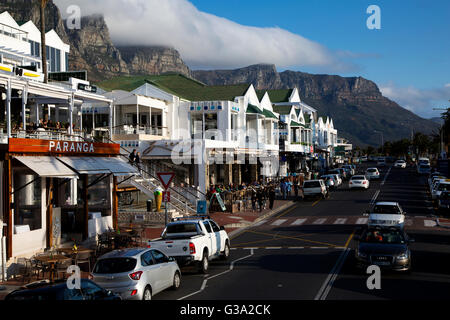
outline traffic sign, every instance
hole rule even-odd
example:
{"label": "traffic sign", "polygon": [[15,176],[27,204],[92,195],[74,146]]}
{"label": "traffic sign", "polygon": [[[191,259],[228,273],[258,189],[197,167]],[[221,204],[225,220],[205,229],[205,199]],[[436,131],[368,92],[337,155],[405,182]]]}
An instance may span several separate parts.
{"label": "traffic sign", "polygon": [[166,191],[164,191],[162,195],[162,201],[165,202],[170,202],[170,192]]}
{"label": "traffic sign", "polygon": [[175,175],[175,173],[171,172],[160,172],[162,173],[157,173],[157,175],[159,178],[161,182],[166,190],[168,189],[171,182]]}

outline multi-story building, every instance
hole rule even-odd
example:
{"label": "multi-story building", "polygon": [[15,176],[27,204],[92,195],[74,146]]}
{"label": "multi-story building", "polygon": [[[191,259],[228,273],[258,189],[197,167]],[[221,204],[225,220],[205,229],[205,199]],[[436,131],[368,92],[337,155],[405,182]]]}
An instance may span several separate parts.
{"label": "multi-story building", "polygon": [[317,136],[316,145],[316,151],[318,155],[322,168],[326,168],[330,166],[335,156],[335,148],[337,145],[337,131],[334,127],[333,120],[329,117],[319,117],[318,121],[316,125]]}

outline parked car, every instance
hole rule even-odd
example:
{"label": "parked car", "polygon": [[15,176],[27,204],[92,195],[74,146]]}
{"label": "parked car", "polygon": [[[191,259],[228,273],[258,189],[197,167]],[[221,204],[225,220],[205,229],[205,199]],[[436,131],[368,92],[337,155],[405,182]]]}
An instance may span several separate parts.
{"label": "parked car", "polygon": [[105,288],[121,296],[122,300],[151,300],[152,296],[168,288],[179,289],[181,282],[181,272],[175,260],[168,257],[160,251],[152,248],[127,248],[112,251],[100,257],[97,261],[91,274],[94,281]]}
{"label": "parked car", "polygon": [[369,180],[378,179],[380,178],[380,173],[378,169],[376,168],[368,168],[365,173],[365,175]]}
{"label": "parked car", "polygon": [[384,226],[389,227],[393,226],[403,228],[405,220],[406,212],[403,211],[399,203],[395,202],[377,202],[372,209],[365,213],[369,215],[368,222],[368,226]]}
{"label": "parked car", "polygon": [[360,268],[366,268],[370,265],[376,265],[383,269],[388,269],[398,271],[405,271],[409,272],[411,269],[411,251],[409,247],[410,243],[414,242],[402,229],[398,228],[369,227],[362,230],[362,235],[356,235],[355,237],[358,242],[357,250],[355,250],[356,266]]}
{"label": "parked car", "polygon": [[327,174],[331,174],[338,175],[340,180],[341,180],[341,183],[339,184],[342,184],[342,182],[344,179],[344,177],[342,175],[342,170],[335,169],[331,169],[330,171],[329,169]]}
{"label": "parked car", "polygon": [[121,297],[99,286],[99,285],[88,279],[81,279],[80,285],[81,283],[80,289],[69,289],[66,282],[62,280],[52,283],[45,281],[40,281],[29,284],[8,294],[5,298],[5,300],[13,301],[42,301],[65,300],[121,300]]}
{"label": "parked car", "polygon": [[432,192],[435,187],[436,184],[437,186],[437,183],[446,179],[448,179],[444,176],[433,176],[431,179],[429,186],[429,189],[430,193]]}
{"label": "parked car", "polygon": [[342,179],[341,179],[339,174],[328,173],[328,174],[321,176],[321,179],[325,180],[328,176],[329,177],[333,180],[334,184],[334,188],[336,188],[342,184]]}
{"label": "parked car", "polygon": [[431,166],[428,164],[418,164],[417,169],[417,173],[422,174],[430,174],[431,172]]}
{"label": "parked car", "polygon": [[450,179],[439,179],[441,180],[437,180],[431,192],[432,200],[437,200],[442,192],[446,191],[450,191]]}
{"label": "parked car", "polygon": [[398,160],[394,163],[394,167],[399,168],[406,168],[406,161],[402,160]]}
{"label": "parked car", "polygon": [[148,246],[159,250],[168,256],[175,258],[181,267],[195,265],[200,273],[207,273],[209,266],[209,261],[217,258],[228,259],[230,252],[230,240],[224,227],[219,227],[217,223],[205,216],[176,218],[166,226],[160,238],[148,242]]}
{"label": "parked car", "polygon": [[305,198],[316,197],[320,196],[318,197],[326,198],[328,195],[328,191],[325,184],[323,180],[308,180],[304,182],[303,187],[303,193]]}
{"label": "parked car", "polygon": [[439,212],[442,213],[449,213],[450,211],[450,192],[448,191],[443,191],[438,198],[438,202],[437,203]]}
{"label": "parked car", "polygon": [[419,157],[418,161],[418,165],[424,164],[429,165],[431,165],[429,158],[425,157]]}
{"label": "parked car", "polygon": [[349,188],[351,189],[358,188],[362,188],[366,190],[369,188],[370,184],[369,180],[363,175],[356,175],[352,177],[349,182]]}

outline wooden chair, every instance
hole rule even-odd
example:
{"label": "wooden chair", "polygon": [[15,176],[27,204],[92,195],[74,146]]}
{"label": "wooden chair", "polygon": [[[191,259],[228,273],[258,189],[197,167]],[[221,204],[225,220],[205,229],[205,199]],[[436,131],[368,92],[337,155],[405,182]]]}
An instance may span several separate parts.
{"label": "wooden chair", "polygon": [[69,260],[66,260],[56,263],[55,270],[57,280],[58,279],[62,279],[58,276],[62,273],[63,274],[62,278],[63,280],[66,279],[67,273],[67,268],[72,265],[72,261],[68,259]]}
{"label": "wooden chair", "polygon": [[18,258],[17,261],[17,270],[15,274],[16,275],[18,275],[22,280],[24,284],[27,278],[30,282],[32,278],[32,271],[31,260],[26,258]]}
{"label": "wooden chair", "polygon": [[75,254],[75,263],[78,267],[81,264],[88,264],[88,272],[92,271],[90,265],[91,267],[90,261],[91,257],[91,253],[87,252],[80,252]]}

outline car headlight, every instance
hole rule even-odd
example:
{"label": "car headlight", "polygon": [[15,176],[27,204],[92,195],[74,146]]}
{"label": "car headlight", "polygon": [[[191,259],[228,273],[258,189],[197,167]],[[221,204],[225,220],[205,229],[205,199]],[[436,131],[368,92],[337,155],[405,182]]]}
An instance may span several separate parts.
{"label": "car headlight", "polygon": [[409,258],[409,253],[407,252],[404,253],[397,256],[398,261],[399,260],[405,260]]}

